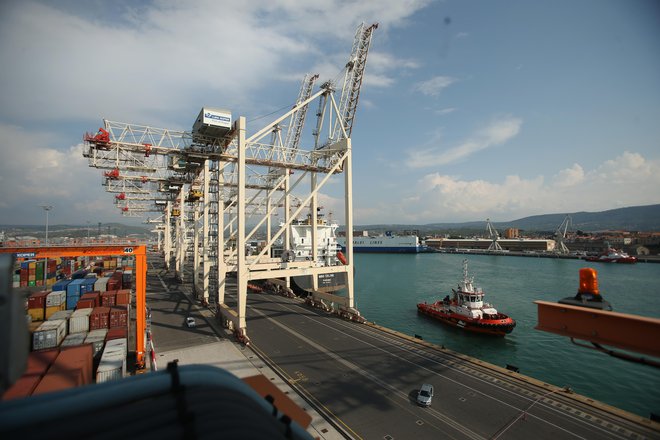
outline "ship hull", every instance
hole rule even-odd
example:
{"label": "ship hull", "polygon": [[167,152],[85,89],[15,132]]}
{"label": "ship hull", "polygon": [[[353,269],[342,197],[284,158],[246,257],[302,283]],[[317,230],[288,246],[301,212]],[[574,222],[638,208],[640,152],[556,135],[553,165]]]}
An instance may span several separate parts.
{"label": "ship hull", "polygon": [[[347,282],[346,272],[340,272],[336,273],[317,274],[318,286],[316,290],[325,293],[333,293],[342,289],[346,288]],[[291,278],[293,291],[300,294],[306,294],[314,292],[312,275],[305,275],[303,276],[296,276]]]}
{"label": "ship hull", "polygon": [[418,312],[428,316],[447,325],[463,329],[470,332],[500,336],[504,336],[512,332],[516,324],[514,320],[504,315],[501,319],[477,319],[479,320],[467,319],[466,317],[431,306],[427,304],[417,304]]}

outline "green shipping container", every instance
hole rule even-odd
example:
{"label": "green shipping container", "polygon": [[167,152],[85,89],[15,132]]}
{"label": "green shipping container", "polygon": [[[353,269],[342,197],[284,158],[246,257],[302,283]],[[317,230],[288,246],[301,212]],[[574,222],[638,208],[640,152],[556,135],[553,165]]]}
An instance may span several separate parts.
{"label": "green shipping container", "polygon": [[36,281],[34,280],[30,280],[29,282],[28,280],[28,285],[29,287],[36,286]]}
{"label": "green shipping container", "polygon": [[44,277],[44,261],[38,261],[36,267],[36,272],[35,270],[36,278],[39,279],[43,279]]}

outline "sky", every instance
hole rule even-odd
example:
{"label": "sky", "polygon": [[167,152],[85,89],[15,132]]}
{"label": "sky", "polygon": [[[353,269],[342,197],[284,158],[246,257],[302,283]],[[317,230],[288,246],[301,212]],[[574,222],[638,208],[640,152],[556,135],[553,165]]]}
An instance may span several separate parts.
{"label": "sky", "polygon": [[[140,219],[123,217],[101,185],[101,171],[90,167],[82,154],[82,134],[96,131],[105,119],[188,131],[202,106],[227,108],[248,119],[248,135],[262,127],[295,102],[304,73],[320,73],[320,82],[337,77],[349,57],[355,29],[362,22],[380,24],[374,33],[352,137],[355,224],[393,223],[414,224],[484,220],[507,221],[538,214],[601,210],[660,203],[660,2],[653,0],[563,0],[551,1],[483,0],[279,1],[273,0],[231,1],[6,1],[0,2],[0,224],[44,224],[42,205],[53,205],[49,223],[120,222],[139,225]],[[343,208],[341,179],[333,177],[320,196],[322,205],[341,219]],[[310,113],[307,128],[314,124]]]}

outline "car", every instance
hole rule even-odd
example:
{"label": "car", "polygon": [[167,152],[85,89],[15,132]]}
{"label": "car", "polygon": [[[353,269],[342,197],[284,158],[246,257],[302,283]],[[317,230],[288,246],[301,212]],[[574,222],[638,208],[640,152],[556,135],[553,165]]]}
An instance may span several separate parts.
{"label": "car", "polygon": [[192,317],[187,317],[186,320],[186,325],[188,328],[192,328],[196,327],[196,322],[194,318]]}
{"label": "car", "polygon": [[421,406],[427,407],[431,405],[434,392],[433,386],[430,384],[423,384],[420,389],[418,393],[417,399],[417,403]]}

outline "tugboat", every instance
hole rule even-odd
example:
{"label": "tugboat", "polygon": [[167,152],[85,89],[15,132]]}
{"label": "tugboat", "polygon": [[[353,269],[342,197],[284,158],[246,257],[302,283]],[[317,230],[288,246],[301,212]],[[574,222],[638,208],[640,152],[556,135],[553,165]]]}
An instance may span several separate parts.
{"label": "tugboat", "polygon": [[621,263],[624,264],[633,264],[637,262],[637,258],[635,256],[631,256],[625,252],[616,249],[612,247],[607,242],[607,247],[605,251],[600,254],[601,255],[590,257],[585,257],[585,260],[591,262]]}
{"label": "tugboat", "polygon": [[463,262],[463,280],[458,285],[458,289],[452,289],[452,297],[447,296],[442,300],[430,304],[422,303],[417,304],[418,312],[425,314],[446,324],[469,331],[500,336],[511,333],[516,325],[515,321],[507,315],[498,312],[492,305],[483,302],[484,293],[482,289],[473,285],[473,278],[468,276],[468,262],[466,258]]}

